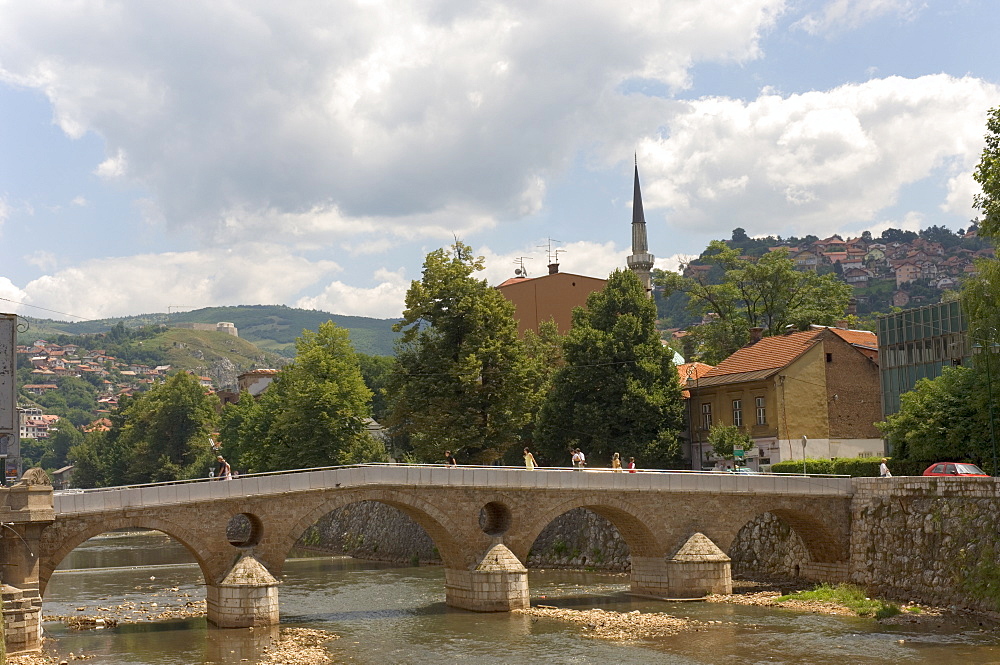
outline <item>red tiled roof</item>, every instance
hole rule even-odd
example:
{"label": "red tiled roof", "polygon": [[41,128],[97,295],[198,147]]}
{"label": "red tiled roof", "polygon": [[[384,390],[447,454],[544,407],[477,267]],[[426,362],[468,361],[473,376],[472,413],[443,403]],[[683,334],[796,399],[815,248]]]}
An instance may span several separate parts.
{"label": "red tiled roof", "polygon": [[[680,364],[676,367],[679,377],[682,389],[686,387],[688,378],[698,379],[714,368],[710,365],[698,362]],[[689,391],[685,389],[681,391],[684,399],[691,397]]]}
{"label": "red tiled roof", "polygon": [[703,374],[702,385],[708,385],[731,382],[739,374],[739,381],[748,381],[766,378],[790,364],[818,341],[825,330],[829,330],[843,340],[874,361],[877,356],[877,339],[874,333],[862,331],[820,326],[814,326],[810,330],[763,338],[756,343],[738,350],[713,369]]}
{"label": "red tiled roof", "polygon": [[878,349],[877,338],[875,334],[869,331],[865,331],[836,328],[830,328],[830,330],[837,335],[850,344],[864,347]]}
{"label": "red tiled roof", "polygon": [[534,278],[520,277],[514,277],[506,280],[496,287],[499,288],[507,286],[514,283],[527,281],[528,279],[532,279]]}
{"label": "red tiled roof", "polygon": [[765,337],[754,344],[741,348],[703,376],[710,377],[766,370],[777,370],[786,366],[815,343],[820,331],[814,329],[777,336]]}

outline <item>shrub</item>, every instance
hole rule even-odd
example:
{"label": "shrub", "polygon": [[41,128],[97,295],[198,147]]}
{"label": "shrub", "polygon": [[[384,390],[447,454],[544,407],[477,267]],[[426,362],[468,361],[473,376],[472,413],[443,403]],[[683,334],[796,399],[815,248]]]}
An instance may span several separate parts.
{"label": "shrub", "polygon": [[[810,474],[830,474],[834,473],[832,460],[824,459],[805,459],[806,472]],[[776,463],[771,466],[772,473],[803,473],[803,460],[789,460]]]}

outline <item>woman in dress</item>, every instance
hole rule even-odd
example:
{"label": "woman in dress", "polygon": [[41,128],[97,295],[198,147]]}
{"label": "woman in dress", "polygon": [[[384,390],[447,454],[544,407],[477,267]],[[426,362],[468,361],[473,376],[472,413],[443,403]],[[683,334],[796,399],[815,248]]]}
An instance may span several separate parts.
{"label": "woman in dress", "polygon": [[534,458],[532,454],[528,448],[524,448],[524,459],[525,465],[527,470],[534,470],[536,463]]}
{"label": "woman in dress", "polygon": [[621,472],[622,468],[619,452],[614,452],[611,462],[611,466],[614,472]]}

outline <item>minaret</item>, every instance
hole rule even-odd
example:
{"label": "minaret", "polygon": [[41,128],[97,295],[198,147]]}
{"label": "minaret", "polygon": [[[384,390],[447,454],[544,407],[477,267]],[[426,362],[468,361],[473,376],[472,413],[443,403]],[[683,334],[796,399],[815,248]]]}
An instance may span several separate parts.
{"label": "minaret", "polygon": [[651,274],[654,264],[654,256],[648,252],[647,235],[642,203],[637,164],[636,159],[634,182],[634,193],[632,223],[632,253],[627,259],[627,265],[639,278],[643,285],[648,296],[652,297],[652,279]]}

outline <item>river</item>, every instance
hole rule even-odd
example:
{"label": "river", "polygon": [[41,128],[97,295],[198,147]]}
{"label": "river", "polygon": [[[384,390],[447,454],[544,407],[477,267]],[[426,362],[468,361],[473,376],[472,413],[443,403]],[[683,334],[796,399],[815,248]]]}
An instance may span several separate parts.
{"label": "river", "polygon": [[[460,663],[518,665],[538,662],[575,664],[740,665],[757,662],[793,665],[852,665],[905,662],[909,665],[970,665],[1000,662],[1000,639],[990,627],[927,624],[882,627],[873,620],[798,613],[786,610],[724,604],[656,602],[628,597],[625,576],[561,571],[530,571],[532,602],[567,608],[662,612],[720,624],[670,637],[625,644],[584,637],[577,625],[513,614],[480,614],[451,609],[444,604],[443,568],[433,566],[407,567],[344,558],[305,556],[287,562],[279,593],[283,626],[324,629],[342,636],[328,646],[336,662],[363,665]],[[137,534],[107,534],[84,543],[66,558],[50,582],[43,604],[44,615],[96,614],[98,609],[131,603],[154,612],[205,598],[199,569],[186,549],[157,531]],[[129,624],[101,630],[72,631],[59,622],[45,622],[45,636],[56,641],[59,654],[86,654],[91,665],[244,665],[255,661],[271,630],[215,630],[201,617]]]}

